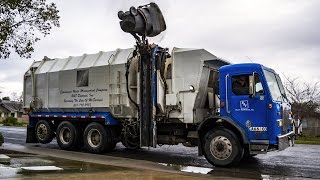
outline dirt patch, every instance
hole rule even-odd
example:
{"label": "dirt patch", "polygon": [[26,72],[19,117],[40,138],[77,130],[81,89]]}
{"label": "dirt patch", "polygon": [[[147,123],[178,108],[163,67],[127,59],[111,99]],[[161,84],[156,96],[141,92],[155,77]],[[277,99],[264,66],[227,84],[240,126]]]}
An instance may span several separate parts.
{"label": "dirt patch", "polygon": [[139,180],[163,180],[182,179],[187,180],[200,179],[200,180],[209,178],[207,176],[199,177],[170,173],[165,173],[153,171],[141,171],[127,170],[123,170],[121,171],[106,172],[90,173],[84,173],[62,174],[46,175],[27,177],[22,178],[25,179],[40,180],[45,179],[49,180],[53,179],[68,180],[75,179],[79,180],[98,179],[113,179],[130,180],[134,179]]}
{"label": "dirt patch", "polygon": [[31,155],[33,154],[27,153],[17,151],[2,149],[0,147],[0,154],[5,154],[10,156],[10,154],[16,154],[17,155],[18,154],[27,155]]}

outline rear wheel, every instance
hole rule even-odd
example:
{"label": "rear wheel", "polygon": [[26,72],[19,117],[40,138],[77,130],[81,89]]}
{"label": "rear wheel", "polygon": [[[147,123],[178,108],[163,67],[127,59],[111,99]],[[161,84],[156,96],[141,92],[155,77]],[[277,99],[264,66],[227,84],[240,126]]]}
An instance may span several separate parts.
{"label": "rear wheel", "polygon": [[52,140],[54,136],[53,125],[51,121],[39,120],[41,121],[38,121],[35,128],[35,132],[36,138],[38,142],[43,144],[50,143]]}
{"label": "rear wheel", "polygon": [[134,126],[128,125],[123,127],[121,134],[121,141],[124,146],[128,149],[131,150],[135,150],[140,148],[140,139],[139,130],[137,126]]}
{"label": "rear wheel", "polygon": [[84,146],[87,151],[93,153],[102,153],[108,151],[112,151],[115,146],[115,144],[112,139],[112,134],[110,129],[108,128],[106,128],[100,124],[95,122],[91,123],[85,128],[85,130],[83,136],[84,142]]}
{"label": "rear wheel", "polygon": [[121,140],[122,143],[127,149],[132,150],[136,150],[140,148],[139,144],[136,143],[138,142],[132,142],[128,140],[130,139],[126,139],[124,136]]}
{"label": "rear wheel", "polygon": [[62,121],[64,122],[60,123],[57,129],[57,133],[56,136],[57,142],[61,149],[66,150],[70,150],[74,149],[78,146],[80,138],[79,133],[79,132],[76,128],[72,123],[67,121]]}
{"label": "rear wheel", "polygon": [[204,144],[204,153],[206,158],[212,165],[219,166],[227,166],[232,165],[238,163],[241,159],[243,155],[243,149],[241,145],[239,140],[233,132],[228,129],[221,128],[217,128],[210,131],[205,135]]}

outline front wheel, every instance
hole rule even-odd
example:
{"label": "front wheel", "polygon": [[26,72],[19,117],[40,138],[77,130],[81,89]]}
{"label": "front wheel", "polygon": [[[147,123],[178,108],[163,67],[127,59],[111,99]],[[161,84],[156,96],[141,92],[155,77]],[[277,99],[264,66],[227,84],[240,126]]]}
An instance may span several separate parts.
{"label": "front wheel", "polygon": [[240,161],[243,154],[243,149],[238,138],[237,137],[231,130],[223,128],[215,128],[207,133],[205,136],[204,143],[204,154],[206,158],[212,165],[219,166],[227,166],[235,164],[239,162]]}

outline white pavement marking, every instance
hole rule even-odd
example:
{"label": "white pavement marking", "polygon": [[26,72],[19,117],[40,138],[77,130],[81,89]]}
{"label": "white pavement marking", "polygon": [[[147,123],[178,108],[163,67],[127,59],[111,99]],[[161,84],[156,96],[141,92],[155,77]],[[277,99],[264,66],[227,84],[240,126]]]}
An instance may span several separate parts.
{"label": "white pavement marking", "polygon": [[31,171],[53,171],[62,170],[64,169],[56,166],[30,166],[28,167],[21,167],[22,170]]}
{"label": "white pavement marking", "polygon": [[6,139],[11,140],[23,140],[25,139],[17,138],[12,138],[4,137],[5,141]]}
{"label": "white pavement marking", "polygon": [[0,154],[0,163],[10,163],[10,159],[12,159],[8,156],[3,154]]}

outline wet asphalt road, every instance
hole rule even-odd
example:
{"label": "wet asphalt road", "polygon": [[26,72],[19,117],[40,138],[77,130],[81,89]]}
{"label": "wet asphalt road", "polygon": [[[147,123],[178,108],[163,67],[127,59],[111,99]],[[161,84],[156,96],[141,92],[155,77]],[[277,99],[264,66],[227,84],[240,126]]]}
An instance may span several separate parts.
{"label": "wet asphalt road", "polygon": [[[185,147],[181,145],[175,146],[169,146],[165,145],[157,148],[149,148],[151,149],[144,148],[134,151],[127,150],[119,142],[113,153],[108,153],[108,155],[136,159],[146,160],[159,163],[176,168],[178,171],[188,166],[203,167],[213,169],[208,173],[215,177],[225,176],[242,178],[263,179],[288,179],[320,179],[320,145],[295,145],[294,147],[290,147],[283,151],[277,152],[270,152],[265,155],[258,155],[252,158],[248,159],[242,161],[239,166],[230,168],[217,168],[208,163],[204,157],[199,157],[197,151],[197,147]],[[6,143],[25,145],[26,128],[7,127],[1,126],[0,129],[4,136]],[[32,146],[37,146],[47,148],[59,149],[59,148],[55,140],[49,144],[32,144]]]}

